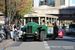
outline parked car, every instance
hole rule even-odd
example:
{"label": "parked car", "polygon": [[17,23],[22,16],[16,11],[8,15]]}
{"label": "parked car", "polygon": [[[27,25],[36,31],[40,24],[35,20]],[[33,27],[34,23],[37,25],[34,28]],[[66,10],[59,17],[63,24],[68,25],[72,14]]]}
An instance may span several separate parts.
{"label": "parked car", "polygon": [[18,30],[19,39],[23,38],[22,37],[23,31],[22,32],[23,28],[22,28]]}
{"label": "parked car", "polygon": [[58,37],[63,38],[63,32],[59,27],[58,32]]}

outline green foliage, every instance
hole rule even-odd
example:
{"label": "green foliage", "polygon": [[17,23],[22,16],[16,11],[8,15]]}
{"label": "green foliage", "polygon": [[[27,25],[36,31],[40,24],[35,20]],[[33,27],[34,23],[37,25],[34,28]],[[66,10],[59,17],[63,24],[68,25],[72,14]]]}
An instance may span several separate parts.
{"label": "green foliage", "polygon": [[[33,5],[33,0],[6,0],[7,1],[7,5],[9,5],[7,6],[8,9],[7,9],[7,16],[9,18],[10,21],[13,21],[15,18],[18,18],[19,19],[22,18],[25,14],[28,14],[30,11],[33,11],[32,6]],[[0,10],[3,14],[5,14],[5,3],[6,3],[5,0],[0,0]],[[10,20],[11,19],[11,20]]]}
{"label": "green foliage", "polygon": [[5,13],[5,1],[4,0],[0,0],[0,12]]}
{"label": "green foliage", "polygon": [[[30,13],[28,12],[32,11],[32,9],[33,1],[31,0],[29,2],[24,5],[26,6],[22,6],[24,7],[20,9],[22,10],[18,10],[18,16],[19,16],[23,17],[24,15]],[[21,5],[21,4],[20,3],[20,5]]]}

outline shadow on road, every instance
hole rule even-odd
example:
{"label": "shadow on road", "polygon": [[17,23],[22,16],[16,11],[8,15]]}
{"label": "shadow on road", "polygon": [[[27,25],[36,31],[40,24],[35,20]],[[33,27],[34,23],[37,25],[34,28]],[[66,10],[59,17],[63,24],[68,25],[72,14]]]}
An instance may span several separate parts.
{"label": "shadow on road", "polygon": [[[75,36],[69,35],[64,35],[64,37],[62,38],[56,38],[56,40],[49,40],[49,38],[46,38],[45,41],[66,41],[71,42],[75,42]],[[24,42],[43,42],[39,40],[34,41],[34,39],[28,39]],[[23,42],[21,38],[20,40],[16,41],[19,42]]]}
{"label": "shadow on road", "polygon": [[[75,42],[75,39],[63,38],[58,38],[54,40],[45,39],[45,41],[66,41],[71,42]],[[34,41],[33,39],[26,39],[28,40],[24,42],[41,42],[43,41],[38,40]],[[22,40],[18,40],[17,42],[23,42]]]}
{"label": "shadow on road", "polygon": [[75,35],[63,35],[68,38],[57,39],[57,40],[64,41],[75,42]]}
{"label": "shadow on road", "polygon": [[75,35],[65,35],[63,36],[75,38]]}
{"label": "shadow on road", "polygon": [[75,42],[75,39],[56,39],[56,41],[66,41],[71,42]]}
{"label": "shadow on road", "polygon": [[28,39],[25,41],[19,40],[16,42],[42,42],[39,40],[34,41],[34,39]]}

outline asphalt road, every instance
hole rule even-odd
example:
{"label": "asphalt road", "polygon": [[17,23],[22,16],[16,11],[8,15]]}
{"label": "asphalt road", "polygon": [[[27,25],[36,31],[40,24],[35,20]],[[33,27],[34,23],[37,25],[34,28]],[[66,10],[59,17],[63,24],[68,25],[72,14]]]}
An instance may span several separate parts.
{"label": "asphalt road", "polygon": [[43,42],[39,41],[34,41],[33,39],[29,39],[25,42],[24,42],[21,40],[13,42],[11,45],[7,46],[8,47],[4,50],[75,50],[75,36],[65,36],[65,34],[63,38],[56,38],[56,40],[51,40],[47,39],[44,41]]}

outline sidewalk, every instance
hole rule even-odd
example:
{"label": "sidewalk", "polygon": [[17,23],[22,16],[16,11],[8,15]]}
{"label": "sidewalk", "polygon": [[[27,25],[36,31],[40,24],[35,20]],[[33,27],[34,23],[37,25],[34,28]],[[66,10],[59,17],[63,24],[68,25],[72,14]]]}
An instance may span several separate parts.
{"label": "sidewalk", "polygon": [[14,41],[11,39],[7,40],[3,40],[2,44],[1,42],[0,45],[0,50],[8,45]]}

